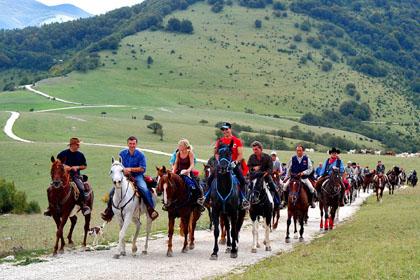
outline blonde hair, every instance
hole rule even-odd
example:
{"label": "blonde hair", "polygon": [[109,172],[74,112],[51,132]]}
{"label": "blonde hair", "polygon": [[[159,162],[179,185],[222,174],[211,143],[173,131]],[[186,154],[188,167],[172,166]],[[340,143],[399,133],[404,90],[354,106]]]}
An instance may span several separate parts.
{"label": "blonde hair", "polygon": [[178,143],[178,145],[182,145],[186,147],[188,150],[192,150],[193,149],[188,140],[186,139],[181,139]]}

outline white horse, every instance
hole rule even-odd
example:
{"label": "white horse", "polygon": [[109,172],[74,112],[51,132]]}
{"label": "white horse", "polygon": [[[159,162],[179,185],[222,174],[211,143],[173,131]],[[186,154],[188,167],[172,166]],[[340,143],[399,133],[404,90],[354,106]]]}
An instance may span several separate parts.
{"label": "white horse", "polygon": [[[125,237],[126,231],[131,221],[136,225],[136,231],[133,238],[132,245],[132,255],[135,256],[137,251],[136,241],[139,234],[141,224],[140,221],[140,216],[145,213],[147,218],[146,233],[146,240],[142,254],[147,254],[149,237],[151,230],[152,220],[148,214],[146,205],[143,200],[139,204],[139,199],[135,193],[135,188],[132,182],[127,179],[123,172],[124,167],[121,163],[121,159],[119,161],[112,158],[112,163],[110,171],[110,175],[115,188],[115,194],[113,195],[112,208],[114,214],[118,217],[120,228],[119,236],[118,253],[113,256],[115,259],[126,255],[125,248]],[[155,193],[153,193],[153,199],[155,204],[157,198]]]}

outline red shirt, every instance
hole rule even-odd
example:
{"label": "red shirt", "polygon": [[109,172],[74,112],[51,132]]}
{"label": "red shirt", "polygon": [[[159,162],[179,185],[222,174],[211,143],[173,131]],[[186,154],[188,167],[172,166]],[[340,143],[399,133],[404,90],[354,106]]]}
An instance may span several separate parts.
{"label": "red shirt", "polygon": [[219,139],[218,140],[216,144],[216,150],[218,150],[219,141],[227,145],[230,145],[231,141],[232,140],[233,140],[232,155],[232,160],[236,161],[238,157],[238,147],[242,147],[243,146],[242,141],[238,138],[232,135],[232,138],[229,138],[223,137]]}

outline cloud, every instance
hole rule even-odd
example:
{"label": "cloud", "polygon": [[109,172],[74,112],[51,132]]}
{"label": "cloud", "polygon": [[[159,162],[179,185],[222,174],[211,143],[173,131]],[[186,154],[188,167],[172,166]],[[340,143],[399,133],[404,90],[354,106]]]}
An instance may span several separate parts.
{"label": "cloud", "polygon": [[72,4],[92,14],[101,14],[111,10],[119,8],[125,6],[131,6],[142,2],[144,0],[36,0],[47,5],[70,4]]}

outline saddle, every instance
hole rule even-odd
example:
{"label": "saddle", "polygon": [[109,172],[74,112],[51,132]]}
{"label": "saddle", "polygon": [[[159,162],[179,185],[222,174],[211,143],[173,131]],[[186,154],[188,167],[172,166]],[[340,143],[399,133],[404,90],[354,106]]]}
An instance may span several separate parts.
{"label": "saddle", "polygon": [[[144,179],[146,183],[147,187],[152,194],[155,193],[155,189],[157,185],[157,181],[150,176],[144,176]],[[141,194],[138,190],[137,182],[135,178],[135,177],[130,174],[130,175],[127,176],[128,180],[132,183],[133,189],[134,191],[136,196],[140,199],[142,199],[143,198]]]}
{"label": "saddle", "polygon": [[76,184],[72,181],[70,181],[70,193],[73,193],[74,198],[77,202],[78,198],[79,200],[80,192]]}

